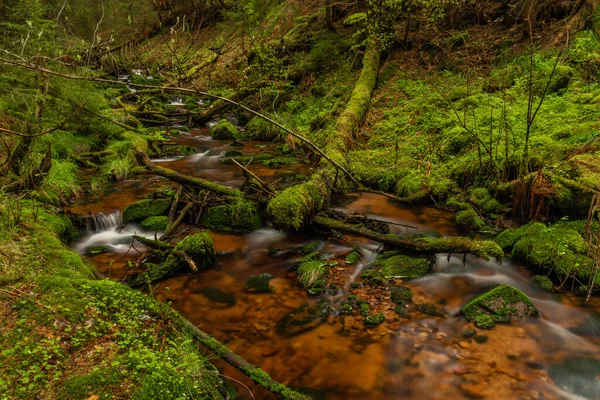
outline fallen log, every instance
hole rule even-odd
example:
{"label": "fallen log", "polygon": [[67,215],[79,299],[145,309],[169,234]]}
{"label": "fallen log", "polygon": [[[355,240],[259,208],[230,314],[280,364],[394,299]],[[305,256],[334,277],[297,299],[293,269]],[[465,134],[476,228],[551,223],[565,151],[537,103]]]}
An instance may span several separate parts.
{"label": "fallen log", "polygon": [[339,220],[322,216],[316,216],[313,221],[313,225],[322,229],[339,231],[339,232],[359,235],[372,240],[394,247],[407,249],[418,252],[439,253],[472,254],[486,260],[493,258],[500,260],[504,257],[504,253],[497,243],[490,241],[484,241],[457,236],[435,238],[425,237],[413,239],[403,238],[393,234],[384,234],[368,229],[361,225],[352,225]]}
{"label": "fallen log", "polygon": [[268,208],[269,213],[274,219],[276,225],[281,228],[297,230],[309,223],[312,215],[323,209],[329,201],[333,188],[337,183],[339,170],[345,173],[357,186],[361,191],[362,185],[347,172],[345,155],[353,143],[353,136],[369,107],[371,95],[376,82],[380,61],[381,50],[372,37],[363,61],[363,67],[348,104],[336,122],[337,129],[327,138],[328,144],[326,149],[327,159],[336,168],[335,172],[324,167],[314,174],[308,182],[288,188],[270,201]]}
{"label": "fallen log", "polygon": [[202,331],[187,319],[179,316],[176,323],[190,333],[197,341],[216,355],[245,374],[254,382],[258,384],[277,396],[285,400],[311,400],[312,397],[295,391],[272,379],[268,373],[261,369],[252,365],[230,350],[224,345],[208,334]]}
{"label": "fallen log", "polygon": [[234,197],[242,197],[243,193],[239,190],[233,189],[223,185],[199,178],[194,177],[183,174],[167,168],[161,167],[153,163],[145,152],[137,147],[134,147],[139,164],[146,166],[147,169],[154,174],[164,177],[180,184],[190,186],[195,188],[209,191],[220,195]]}

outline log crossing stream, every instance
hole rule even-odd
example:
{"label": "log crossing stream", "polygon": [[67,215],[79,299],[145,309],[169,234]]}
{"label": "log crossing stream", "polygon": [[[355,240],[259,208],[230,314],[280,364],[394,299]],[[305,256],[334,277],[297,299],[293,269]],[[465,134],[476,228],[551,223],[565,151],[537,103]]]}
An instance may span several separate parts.
{"label": "log crossing stream", "polygon": [[[368,296],[372,307],[386,315],[386,321],[377,327],[364,326],[361,316],[331,315],[299,329],[281,329],[280,322],[285,315],[305,304],[315,305],[324,298],[335,305],[343,300],[362,269],[374,261],[379,244],[359,237],[327,238],[316,234],[282,232],[266,227],[244,236],[211,232],[219,259],[215,268],[168,278],[155,287],[153,294],[162,300],[167,300],[188,319],[253,364],[261,367],[275,379],[291,387],[304,389],[318,399],[599,399],[600,394],[600,301],[597,297],[586,307],[579,296],[544,292],[531,285],[531,272],[511,262],[487,262],[474,257],[438,255],[433,272],[420,279],[405,282],[414,292],[413,304],[432,304],[441,316],[433,316],[409,306],[407,318],[400,317],[391,309],[380,309],[384,303],[375,287],[358,288]],[[144,176],[115,184],[104,196],[83,198],[71,208],[74,212],[95,214],[84,238],[74,246],[81,254],[91,245],[106,245],[110,251],[91,257],[102,273],[116,280],[126,275],[127,261],[136,259],[145,249],[140,243],[130,246],[133,233],[154,237],[133,223],[118,231],[120,210],[169,182],[157,176]],[[541,313],[540,317],[473,333],[474,326],[458,315],[460,306],[497,284],[510,284],[527,293]],[[357,211],[395,224],[390,226],[393,233],[435,232],[440,235],[457,234],[451,214],[433,208],[401,205],[387,198],[372,194],[350,196],[340,210]],[[153,160],[159,165],[239,189],[245,180],[237,166],[220,163],[225,151],[236,147],[213,139],[202,129],[180,134],[174,141],[195,148],[196,154],[180,158]],[[355,247],[362,249],[363,257],[358,264],[333,266],[330,275],[339,290],[327,295],[311,296],[297,285],[292,265],[301,256],[297,249],[310,241],[318,241],[322,252],[342,260]],[[308,173],[308,164],[294,165],[278,169],[254,164],[249,168],[262,179],[270,181]],[[233,368],[215,358],[215,363],[225,374],[247,385],[256,399],[270,399],[272,395],[254,384]],[[262,273],[272,274],[272,293],[261,294],[246,293],[245,288],[247,278]],[[276,152],[274,144],[244,141],[242,149],[247,154]],[[252,398],[247,389],[238,384],[237,389],[243,399]],[[200,227],[184,226],[189,234]]]}

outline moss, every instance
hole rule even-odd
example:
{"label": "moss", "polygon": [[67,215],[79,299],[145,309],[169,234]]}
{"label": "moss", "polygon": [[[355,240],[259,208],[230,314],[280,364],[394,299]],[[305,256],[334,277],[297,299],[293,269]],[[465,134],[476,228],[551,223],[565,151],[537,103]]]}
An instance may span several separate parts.
{"label": "moss", "polygon": [[495,323],[494,319],[491,315],[481,313],[483,314],[477,314],[474,319],[476,326],[482,329],[490,329],[494,327]]}
{"label": "moss", "polygon": [[213,302],[220,303],[224,304],[228,306],[232,306],[236,304],[235,296],[229,293],[224,292],[218,288],[210,287],[204,287],[196,292],[203,295],[208,299]]}
{"label": "moss", "polygon": [[273,278],[273,276],[267,273],[263,273],[261,274],[255,275],[249,278],[246,283],[245,291],[251,293],[269,293],[273,291],[270,286],[270,282]]}
{"label": "moss", "polygon": [[400,286],[393,288],[390,293],[390,297],[393,302],[397,304],[402,304],[410,300],[413,296],[412,290],[409,288],[405,286]]}
{"label": "moss", "polygon": [[543,290],[548,291],[552,291],[553,285],[552,281],[546,276],[541,275],[537,275],[532,278],[532,283]]}
{"label": "moss", "polygon": [[159,216],[167,212],[170,206],[170,201],[167,199],[158,199],[154,200],[144,200],[131,204],[123,212],[123,223],[128,223],[134,221],[141,221],[152,216]]}
{"label": "moss", "polygon": [[325,267],[336,265],[338,264],[334,262],[326,262],[318,260],[312,261],[306,261],[299,264],[297,270],[298,276],[298,280],[301,285],[306,288],[313,286],[322,276],[328,272]]}
{"label": "moss", "polygon": [[182,251],[194,258],[199,269],[207,268],[215,263],[216,259],[212,237],[206,231],[188,236],[182,241],[176,245],[174,249],[177,251]]}
{"label": "moss", "polygon": [[433,263],[431,258],[417,257],[404,254],[394,251],[390,251],[379,256],[376,261],[376,266],[381,274],[387,278],[399,278],[414,279],[422,277],[432,269]]}
{"label": "moss", "polygon": [[370,313],[370,308],[368,303],[364,301],[359,301],[358,304],[357,303],[361,315],[366,316],[368,316]]}
{"label": "moss", "polygon": [[293,157],[277,157],[262,162],[264,166],[273,167],[279,167],[292,165],[297,164],[299,163],[298,159],[297,159]]}
{"label": "moss", "polygon": [[499,214],[503,212],[504,208],[504,206],[499,202],[495,199],[490,199],[490,200],[486,202],[483,206],[483,212],[488,215],[495,214]]}
{"label": "moss", "polygon": [[288,313],[281,318],[276,325],[276,330],[278,334],[294,335],[314,328],[322,323],[325,317],[326,317],[330,314],[332,309],[327,301],[323,300],[315,305],[311,306],[307,303]]}
{"label": "moss", "polygon": [[468,209],[470,210],[465,210],[457,212],[455,217],[455,221],[457,225],[463,228],[471,230],[476,230],[476,231],[480,230],[485,226],[485,222],[480,219],[474,209]]}
{"label": "moss", "polygon": [[255,116],[248,123],[245,128],[246,133],[248,134],[250,138],[254,140],[269,141],[273,141],[279,138],[281,133],[280,128],[262,118]]}
{"label": "moss", "polygon": [[329,195],[329,191],[326,182],[321,178],[319,174],[315,174],[312,179],[303,184],[290,187],[280,193],[268,203],[267,210],[273,219],[274,225],[280,228],[298,230],[306,224],[314,212],[318,212],[324,206]]}
{"label": "moss", "polygon": [[349,315],[351,315],[354,309],[353,302],[349,300],[344,300],[340,305],[339,309],[338,310],[340,314]]}
{"label": "moss", "polygon": [[570,81],[574,74],[574,69],[568,66],[562,65],[557,66],[552,80],[548,86],[548,92],[550,93],[557,92],[562,89],[565,89],[568,85]]}
{"label": "moss", "polygon": [[140,225],[144,229],[150,231],[159,232],[163,232],[167,229],[168,221],[168,216],[152,216],[154,217],[149,217],[143,220]]}
{"label": "moss", "polygon": [[208,228],[219,231],[241,233],[249,233],[260,228],[263,223],[256,207],[255,203],[245,200],[239,200],[232,204],[211,207],[206,210],[202,217],[202,225]]}
{"label": "moss", "polygon": [[505,285],[498,285],[489,291],[477,297],[466,305],[461,308],[461,312],[468,321],[475,321],[478,327],[488,327],[490,318],[493,323],[502,322],[511,322],[511,321],[537,315],[538,311],[529,298],[521,291],[511,286]]}
{"label": "moss", "polygon": [[219,140],[240,139],[244,137],[237,128],[232,123],[225,119],[221,119],[219,122],[210,129],[211,136],[215,139]]}
{"label": "moss", "polygon": [[363,321],[365,325],[370,325],[372,326],[381,324],[385,319],[385,315],[382,313],[380,313],[375,315],[373,314],[366,316],[364,320]]}
{"label": "moss", "polygon": [[97,246],[91,246],[86,248],[85,251],[86,254],[92,256],[104,253],[104,252],[108,251],[108,248],[105,246],[99,245],[95,245]]}
{"label": "moss", "polygon": [[582,281],[588,281],[592,269],[588,266],[587,257],[587,246],[581,234],[576,230],[565,226],[555,225],[547,227],[540,223],[533,223],[521,228],[523,234],[513,246],[512,254],[515,259],[524,261],[536,267],[548,270],[553,270],[561,276],[572,274]]}

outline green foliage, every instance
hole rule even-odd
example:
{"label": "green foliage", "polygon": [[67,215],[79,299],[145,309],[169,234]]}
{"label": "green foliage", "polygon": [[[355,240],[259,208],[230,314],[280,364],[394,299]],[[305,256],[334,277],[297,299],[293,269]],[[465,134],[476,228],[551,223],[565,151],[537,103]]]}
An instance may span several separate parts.
{"label": "green foliage", "polygon": [[475,321],[476,325],[481,328],[490,329],[497,323],[508,323],[514,320],[532,316],[538,315],[538,311],[529,298],[521,291],[511,286],[505,285],[498,285],[489,291],[477,297],[466,305],[461,308],[461,312],[468,321]]}
{"label": "green foliage", "polygon": [[569,48],[569,52],[568,52],[571,63],[576,66],[581,70],[583,78],[589,83],[597,82],[600,78],[600,38],[598,34],[591,30],[585,30],[578,33],[575,37],[572,44]]}
{"label": "green foliage", "polygon": [[467,210],[463,210],[456,213],[455,220],[457,225],[463,228],[471,230],[480,230],[485,227],[485,222],[480,219],[475,210],[471,209]]}
{"label": "green foliage", "polygon": [[318,260],[313,261],[307,261],[300,263],[297,269],[298,277],[298,281],[305,289],[310,287],[327,272],[326,266],[328,266],[328,263]]}
{"label": "green foliage", "polygon": [[361,256],[361,250],[358,248],[354,248],[352,252],[346,256],[345,261],[345,263],[351,265],[356,263],[360,260]]}

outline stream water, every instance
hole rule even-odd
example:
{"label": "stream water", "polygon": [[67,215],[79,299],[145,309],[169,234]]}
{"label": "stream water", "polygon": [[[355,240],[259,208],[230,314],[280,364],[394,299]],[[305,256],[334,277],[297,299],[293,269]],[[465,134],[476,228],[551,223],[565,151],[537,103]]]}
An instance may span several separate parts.
{"label": "stream water", "polygon": [[[600,399],[600,301],[594,299],[591,305],[584,305],[581,298],[568,294],[557,295],[540,291],[530,283],[531,272],[510,262],[486,262],[469,255],[463,264],[463,257],[438,255],[434,271],[422,278],[405,283],[415,294],[412,302],[434,304],[445,316],[436,318],[409,308],[409,318],[399,318],[392,309],[383,310],[388,320],[375,328],[367,328],[359,317],[333,315],[311,329],[293,334],[280,334],[275,327],[284,315],[306,303],[315,304],[323,297],[313,297],[297,286],[292,264],[300,256],[296,249],[309,241],[320,240],[325,253],[334,256],[349,253],[353,247],[360,247],[364,254],[359,264],[334,266],[339,293],[328,296],[334,303],[344,298],[350,285],[364,267],[374,261],[379,244],[357,237],[329,239],[316,235],[285,233],[266,227],[243,237],[213,232],[215,248],[219,253],[216,267],[196,273],[188,273],[165,280],[154,291],[155,297],[172,302],[173,307],[203,330],[213,335],[247,360],[265,370],[275,379],[292,387],[305,389],[317,399]],[[127,260],[135,260],[144,249],[141,244],[132,244],[133,233],[152,235],[131,223],[119,232],[120,210],[169,182],[155,175],[117,183],[103,196],[82,198],[71,210],[92,215],[87,236],[74,246],[79,253],[92,245],[108,245],[109,251],[91,258],[102,272],[116,279],[125,276]],[[508,325],[499,325],[488,331],[478,331],[477,338],[464,338],[463,333],[474,326],[458,316],[459,307],[498,283],[513,285],[528,294],[541,313],[540,317]],[[392,233],[435,232],[444,236],[457,233],[450,214],[433,208],[402,205],[382,196],[362,194],[339,208],[356,211],[401,225],[391,225]],[[205,130],[195,130],[177,137],[176,142],[194,147],[197,153],[188,157],[156,160],[161,166],[239,188],[245,180],[236,166],[221,164],[222,154],[232,146],[212,139]],[[275,170],[256,163],[250,169],[263,179],[273,181],[309,171],[305,164]],[[260,273],[271,273],[273,294],[249,294],[244,289],[247,278]],[[245,384],[256,399],[271,399],[271,395],[219,360],[214,360],[225,374]],[[274,152],[274,146],[256,142],[243,142],[244,147],[235,147],[247,154]],[[205,294],[214,288],[228,294],[216,301]],[[370,297],[373,308],[383,303],[378,293],[373,291]],[[237,385],[241,398],[252,399],[245,386]],[[191,232],[199,228],[188,226],[186,230]]]}

